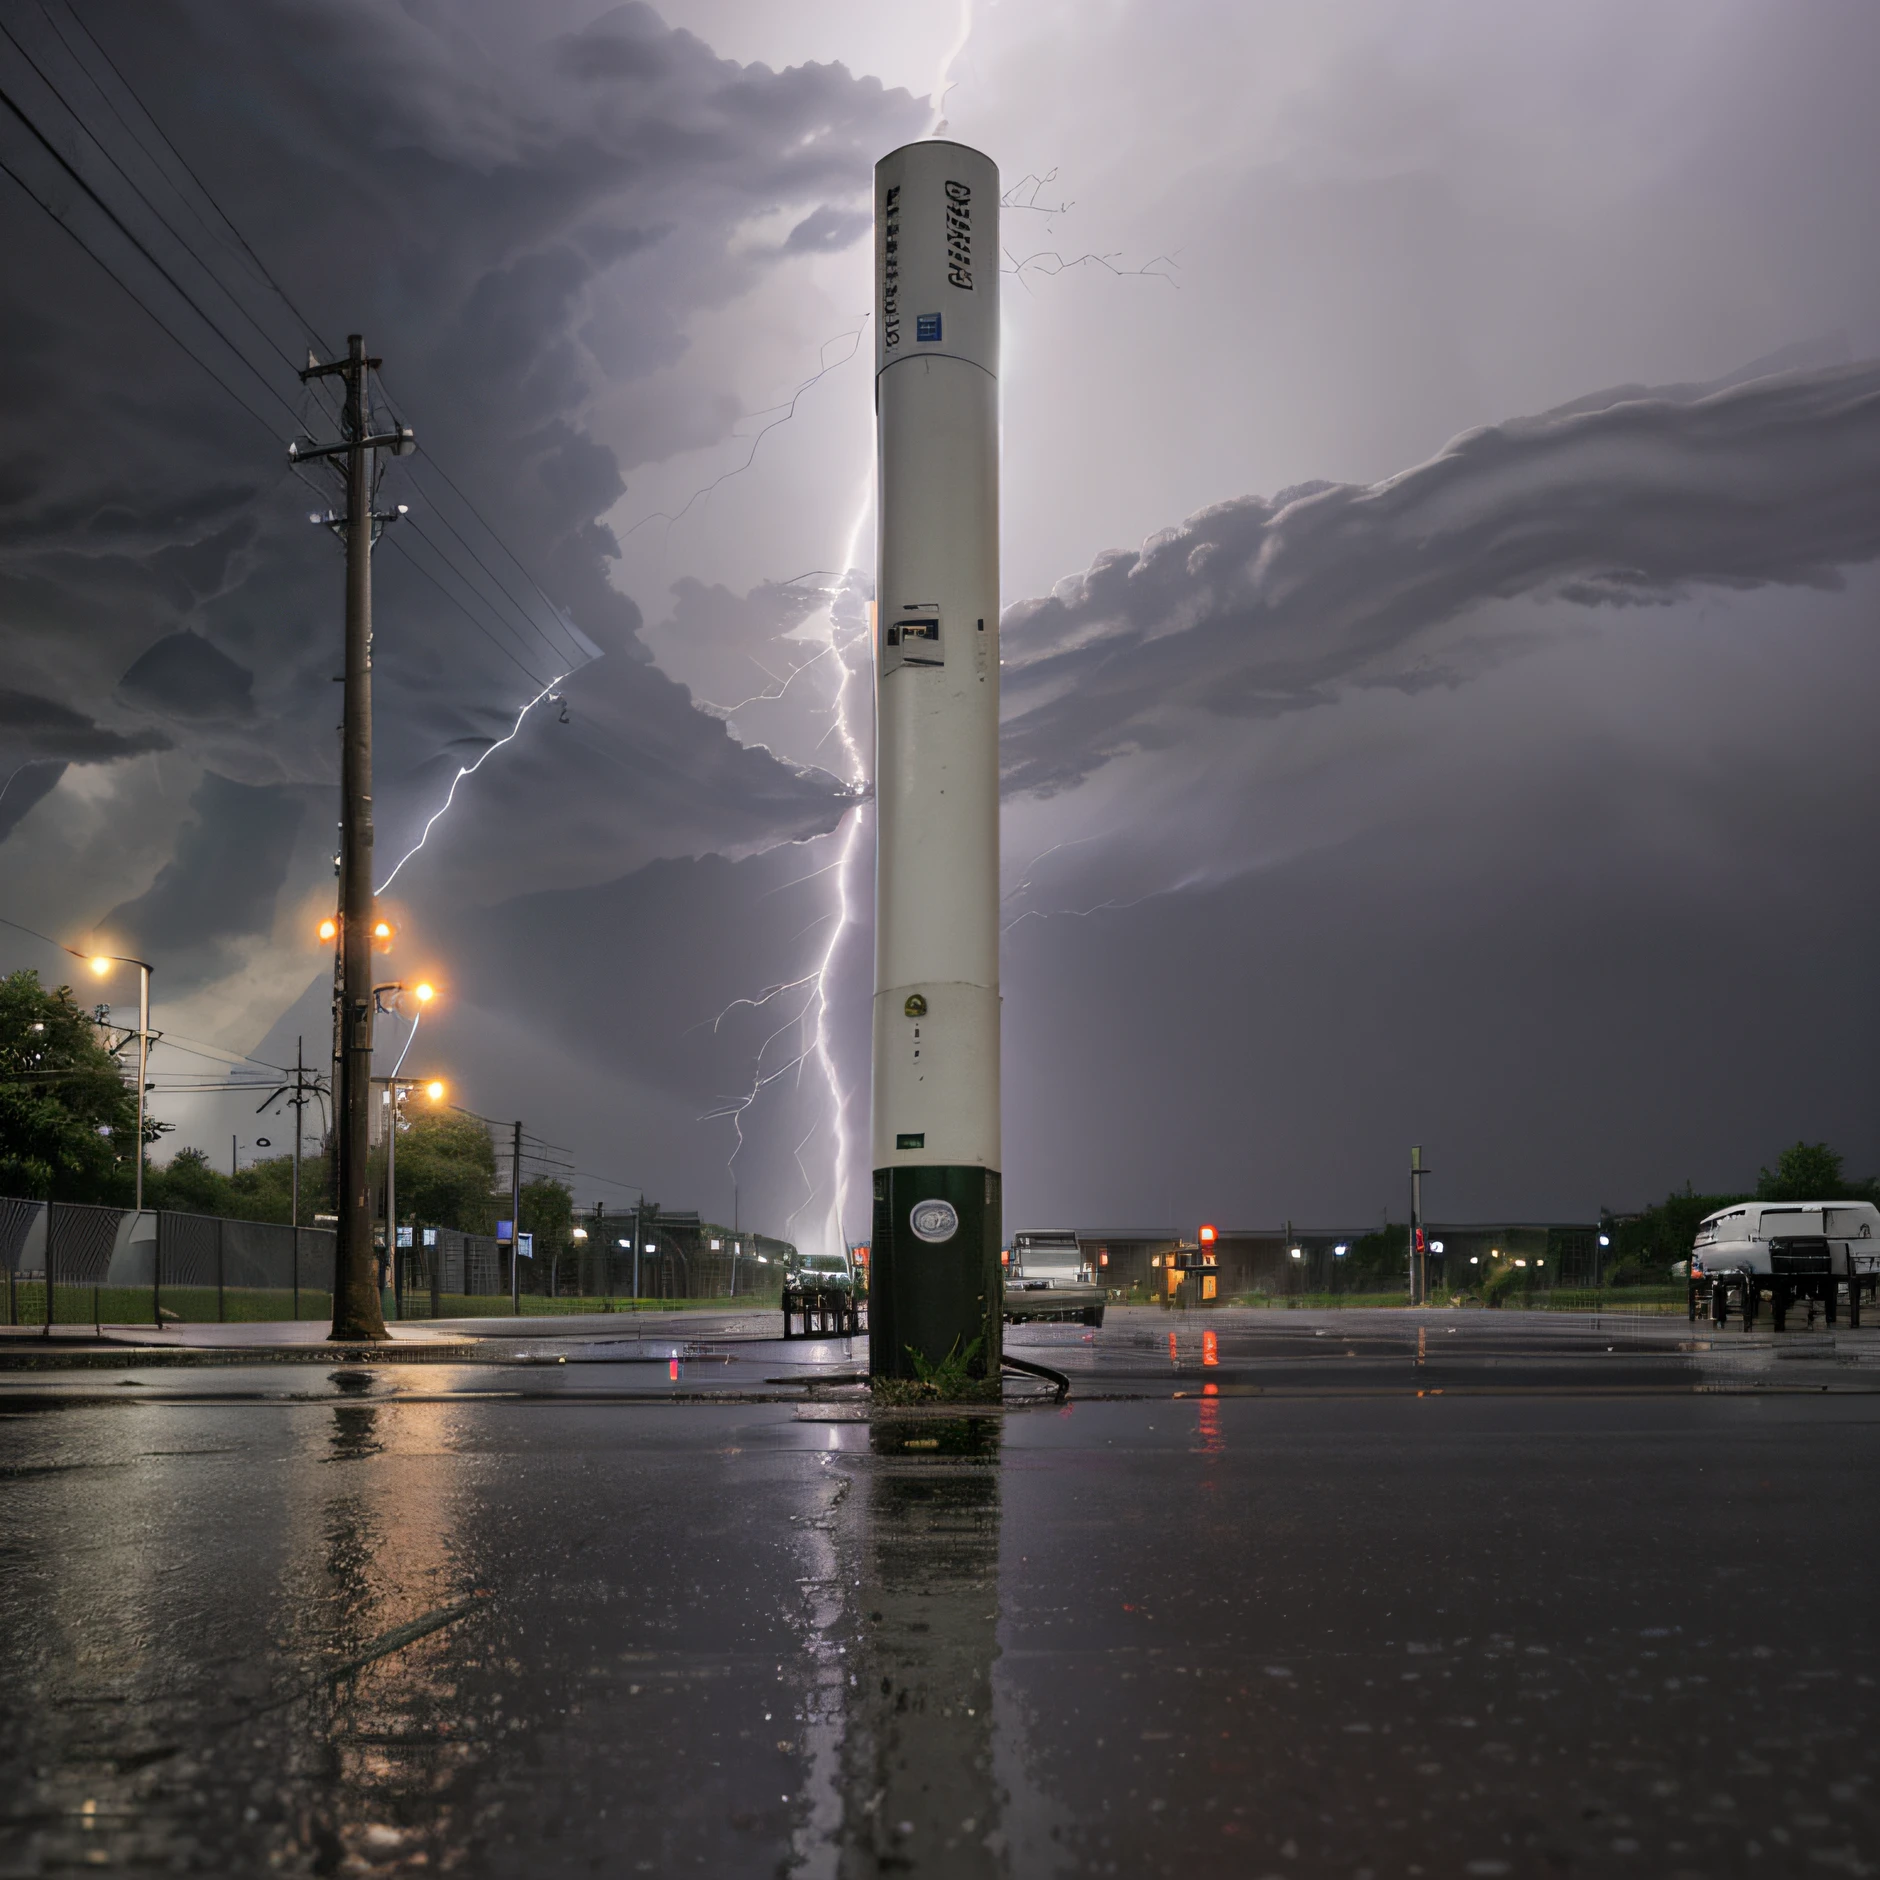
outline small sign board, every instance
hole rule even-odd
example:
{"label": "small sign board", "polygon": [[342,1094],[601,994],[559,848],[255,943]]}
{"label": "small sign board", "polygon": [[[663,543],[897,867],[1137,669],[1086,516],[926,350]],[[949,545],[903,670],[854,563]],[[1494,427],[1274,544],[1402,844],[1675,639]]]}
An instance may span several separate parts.
{"label": "small sign board", "polygon": [[517,1257],[533,1259],[533,1232],[525,1231],[518,1236]]}

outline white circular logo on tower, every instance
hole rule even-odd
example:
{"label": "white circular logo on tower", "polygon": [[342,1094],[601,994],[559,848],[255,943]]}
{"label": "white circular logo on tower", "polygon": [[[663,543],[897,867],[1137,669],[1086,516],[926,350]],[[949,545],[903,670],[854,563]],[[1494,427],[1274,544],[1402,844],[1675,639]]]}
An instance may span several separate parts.
{"label": "white circular logo on tower", "polygon": [[915,1236],[921,1241],[932,1244],[942,1243],[951,1239],[957,1231],[959,1224],[958,1213],[950,1203],[942,1199],[934,1198],[917,1203],[910,1213],[910,1225]]}

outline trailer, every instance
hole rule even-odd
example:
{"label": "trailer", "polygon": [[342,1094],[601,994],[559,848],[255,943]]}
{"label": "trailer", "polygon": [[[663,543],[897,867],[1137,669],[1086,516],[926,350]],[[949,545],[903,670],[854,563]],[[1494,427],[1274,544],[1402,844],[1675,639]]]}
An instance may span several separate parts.
{"label": "trailer", "polygon": [[1772,1330],[1784,1331],[1791,1306],[1803,1305],[1812,1324],[1817,1305],[1832,1326],[1845,1298],[1850,1328],[1860,1326],[1863,1303],[1874,1303],[1880,1282],[1880,1209],[1865,1201],[1810,1201],[1777,1203],[1747,1202],[1716,1211],[1699,1224],[1686,1274],[1688,1319],[1695,1322],[1702,1310],[1720,1328],[1735,1314],[1745,1332],[1753,1327],[1765,1302],[1769,1306]]}

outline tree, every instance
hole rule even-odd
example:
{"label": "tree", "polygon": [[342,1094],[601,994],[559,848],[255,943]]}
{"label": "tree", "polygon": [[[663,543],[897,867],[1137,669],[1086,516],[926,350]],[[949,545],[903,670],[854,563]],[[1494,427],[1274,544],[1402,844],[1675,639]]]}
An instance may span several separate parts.
{"label": "tree", "polygon": [[559,1262],[572,1245],[573,1207],[570,1190],[561,1182],[548,1177],[539,1177],[525,1183],[521,1190],[521,1229],[533,1236],[532,1248],[539,1274],[559,1273]]}
{"label": "tree", "polygon": [[1843,1158],[1824,1143],[1812,1144],[1799,1140],[1779,1154],[1775,1172],[1762,1168],[1756,1194],[1758,1200],[1788,1202],[1861,1197],[1867,1185],[1850,1184],[1843,1174]]}
{"label": "tree", "polygon": [[[146,1178],[146,1205],[198,1214],[286,1224],[293,1219],[293,1158],[290,1154],[257,1160],[232,1176],[223,1174],[200,1148],[188,1147],[179,1150],[166,1166],[150,1168]],[[300,1221],[310,1225],[315,1213],[327,1205],[325,1157],[303,1157],[301,1167]]]}
{"label": "tree", "polygon": [[525,1183],[521,1190],[521,1227],[533,1235],[536,1258],[556,1257],[571,1244],[573,1220],[572,1195],[564,1183],[542,1176]]}
{"label": "tree", "polygon": [[1409,1225],[1388,1224],[1355,1240],[1345,1258],[1337,1263],[1342,1270],[1341,1284],[1348,1291],[1395,1291],[1407,1288]]}
{"label": "tree", "polygon": [[0,978],[0,1195],[125,1205],[133,1199],[137,1148],[136,1097],[126,1084],[118,1058],[100,1041],[96,1022],[75,1003],[69,986],[47,991],[30,968]]}
{"label": "tree", "polygon": [[230,1178],[211,1165],[204,1150],[190,1146],[179,1149],[166,1166],[149,1170],[146,1180],[146,1195],[152,1206],[188,1213],[219,1216],[232,1216]]}
{"label": "tree", "polygon": [[400,1220],[488,1235],[494,1231],[496,1160],[488,1128],[479,1120],[454,1112],[432,1112],[416,1116],[399,1135],[397,1154],[397,1201]]}

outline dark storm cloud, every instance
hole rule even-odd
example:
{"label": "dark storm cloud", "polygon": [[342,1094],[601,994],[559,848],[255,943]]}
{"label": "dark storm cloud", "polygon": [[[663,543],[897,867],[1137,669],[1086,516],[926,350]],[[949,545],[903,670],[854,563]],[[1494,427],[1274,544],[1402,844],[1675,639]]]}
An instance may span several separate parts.
{"label": "dark storm cloud", "polygon": [[[829,780],[746,750],[653,670],[639,643],[640,610],[609,581],[616,543],[602,521],[634,465],[722,437],[735,412],[651,394],[646,379],[684,354],[693,317],[748,290],[780,251],[737,241],[746,224],[782,213],[827,245],[832,207],[865,193],[874,155],[918,125],[914,101],[835,66],[739,67],[636,4],[577,25],[572,9],[270,1],[232,11],[206,0],[103,4],[83,17],[329,344],[363,329],[422,454],[394,470],[383,495],[413,508],[378,554],[377,656],[380,841],[414,832],[456,768],[444,755],[505,735],[522,700],[585,657],[561,613],[607,655],[568,686],[577,726],[606,748],[594,769],[525,768],[505,779],[485,855],[511,879],[611,878],[654,854],[742,848],[827,826],[840,811]],[[0,334],[13,387],[0,435],[0,635],[16,683],[84,717],[129,704],[189,759],[247,785],[331,784],[341,582],[336,544],[305,515],[331,498],[289,473],[283,444],[296,431],[329,436],[333,417],[292,375],[310,342],[175,168],[167,182],[125,136],[47,19],[15,24],[40,63],[215,272],[185,254],[22,67],[10,79],[62,146],[254,363],[250,372],[16,130],[5,150],[267,423],[257,426],[9,182],[0,209],[10,264],[0,290]],[[437,478],[434,463],[497,523],[526,576]]]}
{"label": "dark storm cloud", "polygon": [[201,635],[185,630],[159,641],[136,660],[120,681],[120,691],[133,700],[175,717],[187,719],[246,716],[252,708],[253,673],[219,651]]}
{"label": "dark storm cloud", "polygon": [[1172,743],[1184,716],[1250,721],[1324,705],[1351,686],[1417,687],[1454,682],[1469,656],[1431,650],[1426,636],[1489,602],[1546,594],[1591,607],[1666,603],[1694,587],[1837,586],[1839,569],[1880,555],[1880,364],[1780,374],[1728,389],[1628,387],[1460,437],[1432,461],[1372,487],[1321,484],[1218,504],[1136,551],[1101,556],[1087,574],[1006,613],[1004,754],[1008,789],[1046,793],[1073,785],[1119,755]]}
{"label": "dark storm cloud", "polygon": [[166,984],[185,991],[217,976],[234,942],[269,930],[306,805],[302,794],[282,787],[250,787],[206,772],[191,801],[192,818],[179,832],[175,853],[146,893],[117,907],[99,923],[99,934],[165,966]]}
{"label": "dark storm cloud", "polygon": [[170,739],[160,731],[145,729],[124,733],[100,725],[88,715],[53,700],[9,688],[0,688],[0,753],[9,753],[13,763],[49,759],[86,763],[101,762],[170,748]]}

